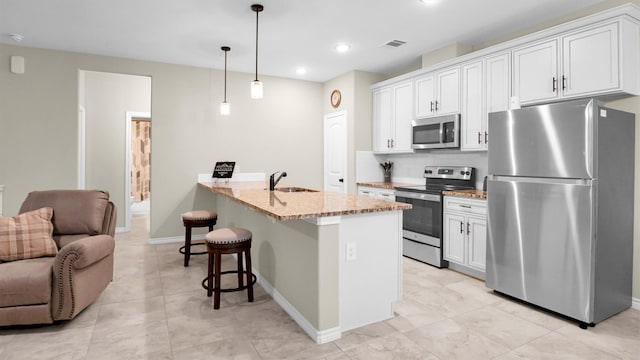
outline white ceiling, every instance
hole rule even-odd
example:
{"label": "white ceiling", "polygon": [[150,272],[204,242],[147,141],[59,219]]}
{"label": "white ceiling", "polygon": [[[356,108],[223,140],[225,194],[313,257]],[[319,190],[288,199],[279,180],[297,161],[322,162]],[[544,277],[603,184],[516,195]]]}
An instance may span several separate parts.
{"label": "white ceiling", "polygon": [[[420,63],[421,55],[454,43],[477,45],[533,25],[556,18],[604,0],[440,0],[436,6],[428,6],[416,0],[74,0],[0,0],[0,43],[31,47],[62,50],[220,69],[224,67],[224,54],[220,46],[231,46],[228,56],[228,70],[253,73],[255,69],[255,14],[249,7],[254,3],[264,4],[264,10],[259,17],[259,74],[323,82],[354,69],[388,74],[392,74]],[[348,53],[338,54],[333,47],[340,42],[347,42],[353,47]],[[392,39],[406,41],[406,45],[393,49],[381,46]],[[299,65],[308,69],[306,75],[297,75],[295,71]],[[25,38],[18,44],[10,36],[14,32]]]}

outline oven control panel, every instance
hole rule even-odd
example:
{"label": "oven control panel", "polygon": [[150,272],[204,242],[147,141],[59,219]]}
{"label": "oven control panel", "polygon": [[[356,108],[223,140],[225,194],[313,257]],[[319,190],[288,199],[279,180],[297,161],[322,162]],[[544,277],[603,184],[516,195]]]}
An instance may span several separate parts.
{"label": "oven control panel", "polygon": [[473,178],[475,169],[473,167],[455,166],[426,166],[424,172],[424,177],[427,178],[454,179],[465,180],[469,180]]}

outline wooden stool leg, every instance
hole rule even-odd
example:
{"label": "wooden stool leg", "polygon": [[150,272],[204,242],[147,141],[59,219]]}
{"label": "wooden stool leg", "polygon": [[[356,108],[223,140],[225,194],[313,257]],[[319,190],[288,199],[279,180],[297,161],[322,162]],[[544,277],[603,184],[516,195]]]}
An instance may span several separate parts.
{"label": "wooden stool leg", "polygon": [[220,309],[221,279],[221,255],[219,251],[216,251],[215,254],[214,266],[215,266],[215,277],[214,300],[214,309]]}
{"label": "wooden stool leg", "polygon": [[248,299],[249,303],[254,301],[253,288],[253,279],[252,273],[250,247],[249,248],[245,250],[245,259],[247,272],[248,294]]}
{"label": "wooden stool leg", "polygon": [[190,225],[185,225],[185,237],[184,258],[184,267],[188,267],[189,266],[189,262],[191,250],[191,238],[192,230]]}
{"label": "wooden stool leg", "polygon": [[238,283],[238,287],[240,287],[244,286],[244,283],[243,278],[244,280],[243,265],[242,254],[241,252],[236,254],[237,258],[237,267]]}
{"label": "wooden stool leg", "polygon": [[214,255],[210,253],[208,255],[208,267],[207,288],[207,296],[211,298],[213,291],[213,269]]}

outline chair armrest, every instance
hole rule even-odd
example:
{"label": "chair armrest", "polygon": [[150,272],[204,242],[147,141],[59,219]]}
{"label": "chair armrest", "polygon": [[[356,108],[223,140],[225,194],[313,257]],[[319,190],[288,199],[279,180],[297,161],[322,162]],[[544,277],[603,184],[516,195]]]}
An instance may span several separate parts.
{"label": "chair armrest", "polygon": [[108,235],[96,235],[80,239],[72,242],[61,248],[56,257],[54,264],[54,269],[61,269],[61,266],[71,266],[75,269],[81,269],[91,265],[113,253],[115,246],[115,242],[114,238]]}

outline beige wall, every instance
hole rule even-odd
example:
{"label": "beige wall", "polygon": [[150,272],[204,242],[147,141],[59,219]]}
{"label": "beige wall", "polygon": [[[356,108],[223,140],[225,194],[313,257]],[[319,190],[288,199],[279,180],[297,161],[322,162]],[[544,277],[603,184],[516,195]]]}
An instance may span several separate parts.
{"label": "beige wall", "polygon": [[118,226],[125,226],[125,214],[124,207],[129,205],[129,194],[125,193],[126,160],[126,128],[131,125],[126,123],[126,113],[131,111],[151,113],[151,78],[147,76],[139,76],[89,71],[81,71],[79,93],[80,104],[85,108],[86,138],[86,152],[85,189],[109,189],[110,197],[118,209]]}
{"label": "beige wall", "polygon": [[[327,114],[338,111],[346,111],[347,115],[347,193],[356,194],[355,171],[355,151],[360,150],[371,150],[372,132],[372,98],[370,88],[371,84],[384,80],[386,76],[379,74],[360,71],[352,71],[328,81],[324,85],[323,101],[325,114]],[[342,95],[340,106],[334,109],[330,103],[330,94],[335,89],[340,90]]]}
{"label": "beige wall", "polygon": [[[241,172],[268,172],[285,169],[289,175],[286,182],[313,187],[322,186],[322,84],[311,82],[268,77],[260,77],[265,85],[265,99],[250,100],[249,85],[253,78],[252,74],[228,73],[228,98],[232,107],[232,115],[224,118],[219,115],[219,103],[222,98],[223,71],[208,69],[4,45],[0,45],[0,153],[12,156],[1,156],[0,180],[5,186],[5,214],[15,214],[27,193],[35,189],[77,188],[77,110],[79,98],[79,70],[98,71],[152,77],[152,111],[153,116],[151,230],[151,238],[182,236],[183,230],[179,215],[184,211],[209,205],[195,196],[196,174],[211,172],[215,161],[235,160]],[[13,54],[25,57],[26,74],[18,75],[9,73],[9,60]]]}

